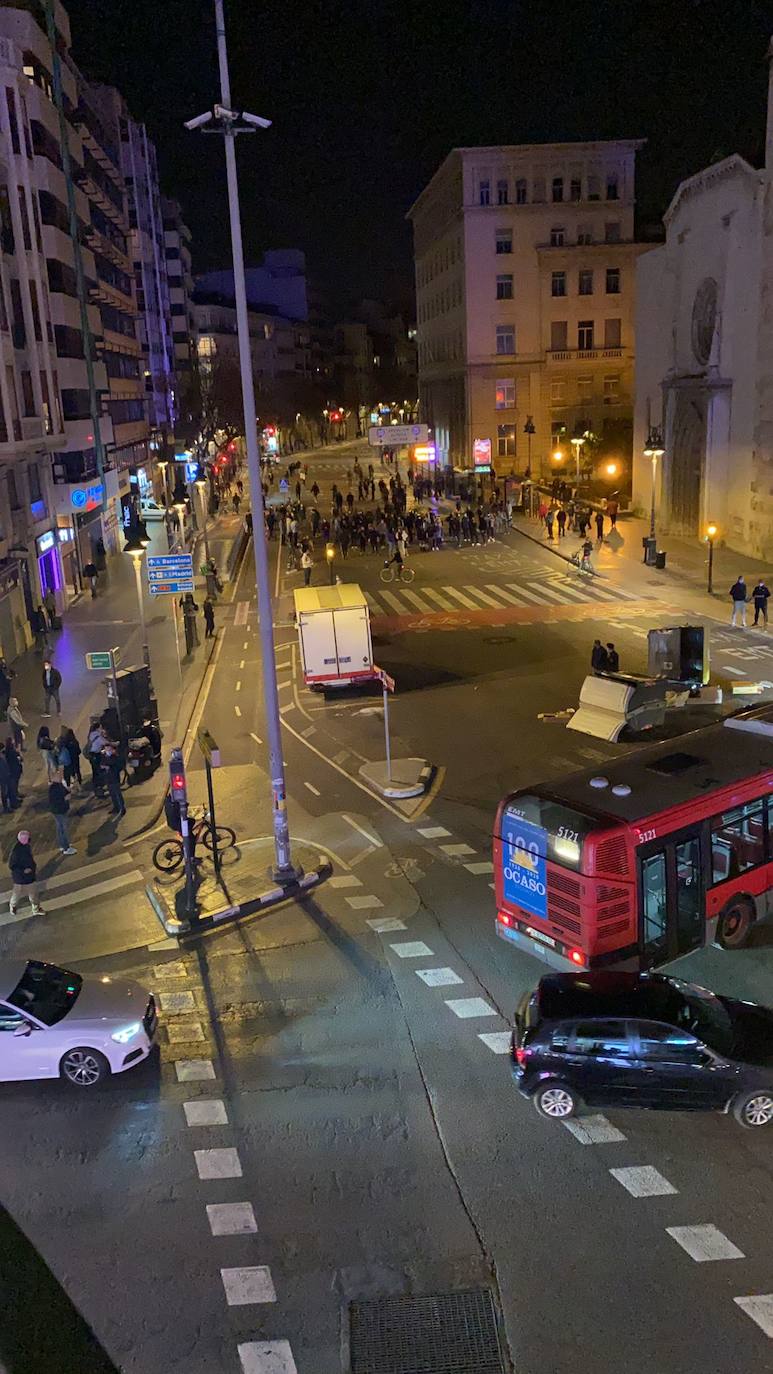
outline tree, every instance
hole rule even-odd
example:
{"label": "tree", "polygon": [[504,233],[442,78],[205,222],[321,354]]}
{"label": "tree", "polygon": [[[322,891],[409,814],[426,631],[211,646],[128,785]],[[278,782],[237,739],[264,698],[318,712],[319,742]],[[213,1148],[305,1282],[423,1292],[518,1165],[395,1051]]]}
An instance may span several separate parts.
{"label": "tree", "polygon": [[207,455],[211,441],[221,448],[244,432],[244,420],[240,373],[236,359],[226,356],[216,358],[211,369],[205,372],[193,369],[188,375],[180,397],[180,412],[176,430],[177,438],[198,455]]}

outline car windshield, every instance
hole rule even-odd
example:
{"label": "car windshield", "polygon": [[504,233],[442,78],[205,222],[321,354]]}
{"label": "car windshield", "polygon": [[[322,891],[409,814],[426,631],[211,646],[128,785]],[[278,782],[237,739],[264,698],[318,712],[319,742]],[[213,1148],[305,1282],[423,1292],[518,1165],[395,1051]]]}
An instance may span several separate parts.
{"label": "car windshield", "polygon": [[6,1000],[23,1013],[28,1013],[47,1026],[53,1026],[69,1012],[78,997],[82,984],[80,976],[52,964],[30,960],[18,984]]}
{"label": "car windshield", "polygon": [[725,1007],[717,996],[707,989],[669,977],[663,980],[678,997],[673,1008],[671,1019],[681,1028],[686,1029],[718,1053],[727,1054],[732,1046],[733,1036],[732,1022]]}

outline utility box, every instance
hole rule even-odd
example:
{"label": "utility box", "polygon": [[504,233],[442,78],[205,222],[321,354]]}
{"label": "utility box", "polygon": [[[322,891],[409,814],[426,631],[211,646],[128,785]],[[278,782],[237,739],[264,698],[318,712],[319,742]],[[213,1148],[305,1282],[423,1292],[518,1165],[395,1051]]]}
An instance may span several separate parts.
{"label": "utility box", "polygon": [[636,730],[643,730],[664,723],[666,708],[666,680],[626,675],[599,674],[587,676],[581,689],[578,709],[567,723],[567,728],[613,742],[617,741],[622,730],[627,724]]}
{"label": "utility box", "polygon": [[643,557],[643,562],[648,566],[656,566],[657,558],[657,541],[655,536],[643,536],[642,543],[644,552]]}
{"label": "utility box", "polygon": [[373,657],[368,604],[363,592],[357,584],[338,584],[333,586],[305,587],[294,590],[295,613],[304,679],[307,686],[345,686],[358,681],[365,681],[374,678]]}
{"label": "utility box", "polygon": [[703,626],[684,625],[649,630],[648,635],[648,671],[652,677],[661,677],[695,686],[703,686],[708,683],[710,674],[709,631]]}

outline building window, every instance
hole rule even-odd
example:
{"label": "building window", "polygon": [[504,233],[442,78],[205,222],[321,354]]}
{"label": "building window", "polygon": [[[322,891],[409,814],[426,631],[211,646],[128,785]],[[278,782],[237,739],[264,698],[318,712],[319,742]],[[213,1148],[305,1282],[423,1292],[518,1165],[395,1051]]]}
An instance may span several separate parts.
{"label": "building window", "polygon": [[496,351],[498,355],[511,355],[515,354],[515,328],[513,324],[496,325]]}
{"label": "building window", "polygon": [[31,374],[29,370],[21,370],[21,379],[23,406],[23,412],[25,417],[31,417],[35,415],[35,408]]}
{"label": "building window", "polygon": [[85,389],[70,389],[64,388],[61,392],[63,416],[66,421],[87,420],[91,418],[89,392]]}
{"label": "building window", "polygon": [[586,246],[591,245],[593,241],[590,229],[586,226],[582,226],[578,229],[577,236],[577,244],[580,246]]}
{"label": "building window", "polygon": [[513,297],[513,276],[510,274],[499,274],[496,279],[496,300],[511,300]]}
{"label": "building window", "polygon": [[558,405],[566,405],[567,385],[565,378],[551,380],[550,393],[551,404]]}
{"label": "building window", "polygon": [[621,346],[621,318],[608,318],[605,321],[604,348],[616,348]]}
{"label": "building window", "polygon": [[606,200],[618,200],[618,178],[617,173],[611,173],[607,175],[606,184]]}
{"label": "building window", "polygon": [[566,273],[563,271],[553,271],[551,275],[551,293],[553,297],[562,297],[566,296]]}
{"label": "building window", "polygon": [[501,230],[496,232],[495,247],[496,254],[512,254],[512,233],[508,230]]}
{"label": "building window", "polygon": [[552,200],[555,204],[563,201],[564,184],[563,177],[555,177],[552,181]]}
{"label": "building window", "polygon": [[592,350],[594,347],[593,335],[594,336],[594,321],[580,321],[578,324],[578,349],[583,350]]}
{"label": "building window", "polygon": [[515,457],[516,453],[516,432],[514,424],[501,424],[497,426],[497,451],[498,457]]}
{"label": "building window", "polygon": [[588,296],[593,294],[593,273],[592,269],[581,269],[578,274],[578,294],[582,296]]}
{"label": "building window", "polygon": [[556,321],[551,321],[551,351],[563,351],[567,349],[568,345],[568,323],[566,320]]}
{"label": "building window", "polygon": [[508,182],[504,179],[497,180],[497,201],[498,205],[508,205]]}
{"label": "building window", "polygon": [[570,182],[570,200],[573,202],[579,202],[581,199],[581,180],[578,176],[577,178],[572,178]]}
{"label": "building window", "polygon": [[551,247],[559,247],[564,246],[565,238],[565,231],[563,227],[553,227],[550,232],[550,243]]}
{"label": "building window", "polygon": [[593,389],[593,377],[588,375],[577,376],[577,390],[578,400],[582,402],[591,400]]}
{"label": "building window", "polygon": [[6,480],[9,506],[12,511],[18,511],[20,508],[20,503],[15,473],[9,468],[6,471]]}
{"label": "building window", "polygon": [[621,238],[621,229],[620,222],[615,221],[605,223],[605,242],[610,243],[615,242],[619,242]]}
{"label": "building window", "polygon": [[499,410],[514,409],[516,402],[516,388],[514,379],[499,379],[495,385],[495,408]]}
{"label": "building window", "polygon": [[515,182],[515,201],[516,205],[521,205],[527,203],[527,182],[525,178],[518,178]]}
{"label": "building window", "polygon": [[617,405],[620,401],[620,376],[611,374],[603,377],[603,401],[605,405]]}
{"label": "building window", "polygon": [[490,203],[490,184],[488,179],[479,181],[479,204],[482,206],[488,206]]}
{"label": "building window", "polygon": [[588,197],[589,201],[598,201],[600,198],[600,181],[598,175],[589,175],[587,179]]}
{"label": "building window", "polygon": [[34,503],[42,500],[39,470],[36,463],[30,463],[27,470],[30,501]]}
{"label": "building window", "polygon": [[620,268],[606,268],[606,294],[620,294]]}
{"label": "building window", "polygon": [[534,178],[532,189],[532,201],[535,203],[543,203],[545,200],[545,180],[541,177]]}

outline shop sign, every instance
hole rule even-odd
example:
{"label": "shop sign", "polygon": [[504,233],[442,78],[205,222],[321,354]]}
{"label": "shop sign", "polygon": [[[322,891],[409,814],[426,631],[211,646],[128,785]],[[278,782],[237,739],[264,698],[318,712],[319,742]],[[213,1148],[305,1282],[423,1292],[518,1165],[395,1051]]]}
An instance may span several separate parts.
{"label": "shop sign", "polygon": [[489,471],[491,467],[491,458],[492,442],[490,438],[473,439],[473,462],[474,470],[479,472],[484,471]]}
{"label": "shop sign", "polygon": [[101,505],[104,491],[103,484],[99,483],[85,488],[77,488],[71,492],[71,503],[74,509],[78,512],[90,511]]}
{"label": "shop sign", "polygon": [[53,548],[56,542],[56,533],[52,530],[45,533],[36,539],[36,543],[38,555],[41,556]]}
{"label": "shop sign", "polygon": [[59,527],[57,532],[60,545],[73,541],[74,537],[73,529],[70,527]]}

